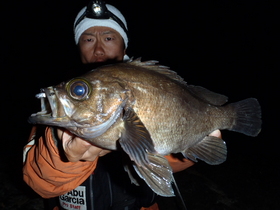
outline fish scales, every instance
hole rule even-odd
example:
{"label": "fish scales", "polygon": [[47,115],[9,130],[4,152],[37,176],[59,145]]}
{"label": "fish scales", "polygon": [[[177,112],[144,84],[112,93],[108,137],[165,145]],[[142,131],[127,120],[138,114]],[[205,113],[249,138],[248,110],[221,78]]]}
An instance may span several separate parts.
{"label": "fish scales", "polygon": [[[208,135],[213,131],[218,129],[222,130],[226,129],[242,133],[251,136],[255,136],[261,131],[261,110],[258,101],[252,97],[235,103],[226,104],[227,97],[213,92],[199,86],[188,85],[181,77],[167,67],[158,65],[156,61],[141,62],[139,58],[133,61],[100,67],[81,76],[60,84],[43,89],[44,93],[38,95],[42,102],[42,110],[30,116],[29,121],[33,123],[64,127],[76,135],[102,148],[113,150],[120,148],[130,157],[132,165],[140,177],[158,194],[164,196],[174,196],[171,184],[173,178],[171,166],[163,156],[172,153],[182,153],[185,157],[194,161],[202,160],[209,164],[219,164],[225,161],[227,152],[226,144],[222,139]],[[131,178],[134,182],[136,178]]]}

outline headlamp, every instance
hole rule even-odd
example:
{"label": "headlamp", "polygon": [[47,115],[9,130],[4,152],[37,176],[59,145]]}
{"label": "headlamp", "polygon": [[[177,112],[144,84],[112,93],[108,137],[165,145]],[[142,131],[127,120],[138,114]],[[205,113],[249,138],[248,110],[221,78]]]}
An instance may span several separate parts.
{"label": "headlamp", "polygon": [[85,11],[81,16],[76,22],[74,27],[76,28],[76,27],[84,18],[99,19],[111,19],[118,23],[125,32],[127,35],[128,33],[128,32],[125,26],[125,25],[118,17],[108,10],[106,6],[104,1],[100,0],[93,0],[91,1],[90,1]]}

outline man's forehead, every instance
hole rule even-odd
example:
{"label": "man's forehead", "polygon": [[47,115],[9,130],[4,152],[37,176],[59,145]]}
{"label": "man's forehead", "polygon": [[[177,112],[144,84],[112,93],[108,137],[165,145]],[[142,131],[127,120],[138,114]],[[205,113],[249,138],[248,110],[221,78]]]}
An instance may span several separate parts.
{"label": "man's forehead", "polygon": [[91,35],[102,34],[100,35],[107,34],[116,34],[120,36],[121,36],[117,31],[109,27],[99,26],[95,26],[93,27],[92,27],[86,30],[81,34],[84,35]]}

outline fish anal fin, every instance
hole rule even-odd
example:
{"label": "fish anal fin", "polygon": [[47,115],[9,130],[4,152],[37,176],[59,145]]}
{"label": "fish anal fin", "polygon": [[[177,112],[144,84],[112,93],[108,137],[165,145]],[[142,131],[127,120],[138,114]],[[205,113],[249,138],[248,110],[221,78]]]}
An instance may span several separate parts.
{"label": "fish anal fin", "polygon": [[228,101],[228,97],[221,94],[216,93],[209,90],[205,88],[200,86],[188,85],[188,87],[189,91],[193,93],[194,95],[198,97],[204,101],[213,105],[215,105],[220,106],[224,104]]}
{"label": "fish anal fin", "polygon": [[147,184],[154,192],[161,196],[169,197],[174,196],[174,192],[172,187],[173,175],[172,169],[168,162],[166,158],[160,155],[155,155],[150,153],[149,152],[148,157],[150,163],[145,165],[144,167],[137,165],[138,164],[133,165],[137,173]]}
{"label": "fish anal fin", "polygon": [[128,108],[125,113],[123,120],[124,120],[124,126],[125,128],[122,134],[119,142],[124,151],[128,154],[131,160],[135,162],[139,165],[144,165],[148,163],[149,163],[149,161],[147,157],[147,152],[154,153],[155,153],[154,145],[150,135],[148,131],[137,115],[132,108]]}
{"label": "fish anal fin", "polygon": [[197,159],[199,159],[211,165],[217,165],[222,163],[226,160],[227,154],[227,150],[226,143],[220,138],[212,136],[206,136],[204,139],[197,144],[183,151],[182,154],[187,158],[192,160],[193,161],[197,162],[196,158]]}

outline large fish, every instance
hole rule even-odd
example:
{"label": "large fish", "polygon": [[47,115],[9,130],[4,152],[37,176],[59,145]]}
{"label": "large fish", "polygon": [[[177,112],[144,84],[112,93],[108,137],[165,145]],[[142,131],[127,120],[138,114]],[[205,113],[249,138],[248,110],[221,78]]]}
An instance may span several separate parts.
{"label": "large fish", "polygon": [[45,88],[37,96],[41,101],[41,111],[30,116],[29,121],[33,123],[64,127],[76,135],[100,147],[111,150],[116,150],[120,146],[128,154],[139,176],[158,194],[164,196],[173,196],[173,191],[171,186],[172,178],[172,170],[163,155],[173,153],[181,153],[187,158],[193,161],[202,160],[209,164],[220,164],[226,160],[227,150],[225,143],[222,139],[208,135],[213,131],[225,129],[242,133],[251,136],[255,136],[261,131],[261,110],[258,101],[252,97],[235,103],[224,105],[227,101],[227,97],[210,91],[202,87],[185,84],[182,78],[165,66],[156,65],[156,61],[141,62],[139,58],[133,61],[100,67],[89,72],[84,75],[58,85]]}

